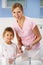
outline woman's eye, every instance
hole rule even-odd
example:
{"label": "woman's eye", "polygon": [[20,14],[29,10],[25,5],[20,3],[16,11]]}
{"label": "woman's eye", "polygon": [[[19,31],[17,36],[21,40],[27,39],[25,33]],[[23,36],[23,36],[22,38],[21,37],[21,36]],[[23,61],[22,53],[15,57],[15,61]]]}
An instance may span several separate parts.
{"label": "woman's eye", "polygon": [[20,11],[17,12],[20,13]]}
{"label": "woman's eye", "polygon": [[13,13],[15,13],[14,11]]}

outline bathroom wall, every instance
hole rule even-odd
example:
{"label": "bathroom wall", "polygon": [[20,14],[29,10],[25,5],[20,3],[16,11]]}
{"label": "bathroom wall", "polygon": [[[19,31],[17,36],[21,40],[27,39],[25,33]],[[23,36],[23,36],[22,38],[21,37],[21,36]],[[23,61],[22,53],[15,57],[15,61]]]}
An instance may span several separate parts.
{"label": "bathroom wall", "polygon": [[[25,0],[23,2],[25,3],[25,1],[27,2],[26,3],[23,7],[25,7],[24,10],[24,15],[34,18],[40,18],[40,0]],[[8,7],[2,8],[2,1],[3,1],[4,4],[4,1],[7,1],[5,0],[0,0],[0,17],[12,17],[11,8],[6,8]],[[5,5],[3,5],[3,6],[4,6]]]}

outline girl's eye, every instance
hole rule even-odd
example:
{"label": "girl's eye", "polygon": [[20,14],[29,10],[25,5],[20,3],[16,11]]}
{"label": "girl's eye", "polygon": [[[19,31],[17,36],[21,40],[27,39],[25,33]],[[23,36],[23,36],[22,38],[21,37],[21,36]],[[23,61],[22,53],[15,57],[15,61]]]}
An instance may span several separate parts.
{"label": "girl's eye", "polygon": [[12,34],[9,36],[14,36]]}
{"label": "girl's eye", "polygon": [[7,36],[9,36],[8,33]]}

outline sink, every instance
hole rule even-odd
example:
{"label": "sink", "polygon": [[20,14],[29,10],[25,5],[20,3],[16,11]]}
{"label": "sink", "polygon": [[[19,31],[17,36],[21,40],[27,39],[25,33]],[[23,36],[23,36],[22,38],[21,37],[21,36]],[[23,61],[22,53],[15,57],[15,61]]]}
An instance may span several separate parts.
{"label": "sink", "polygon": [[36,60],[32,60],[31,63],[32,64],[29,64],[29,61],[23,61],[19,63],[18,63],[15,65],[43,65],[41,61]]}

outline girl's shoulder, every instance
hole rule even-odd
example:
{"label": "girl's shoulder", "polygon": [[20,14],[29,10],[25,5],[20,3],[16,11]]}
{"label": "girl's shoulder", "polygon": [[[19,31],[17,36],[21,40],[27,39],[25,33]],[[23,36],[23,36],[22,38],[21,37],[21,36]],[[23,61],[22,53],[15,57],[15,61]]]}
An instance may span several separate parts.
{"label": "girl's shoulder", "polygon": [[4,48],[3,47],[3,43],[0,43],[0,49]]}
{"label": "girl's shoulder", "polygon": [[12,41],[12,46],[17,47],[16,43],[13,43]]}

